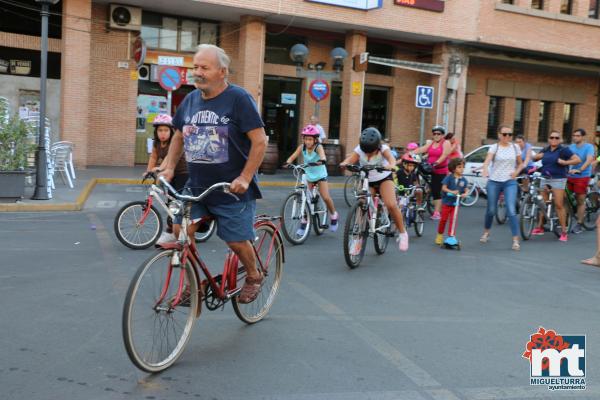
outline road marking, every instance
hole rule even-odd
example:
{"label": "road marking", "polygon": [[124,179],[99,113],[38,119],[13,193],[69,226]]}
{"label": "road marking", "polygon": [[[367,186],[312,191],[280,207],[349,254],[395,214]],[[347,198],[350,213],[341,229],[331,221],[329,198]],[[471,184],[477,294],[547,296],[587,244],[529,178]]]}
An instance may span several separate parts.
{"label": "road marking", "polygon": [[252,396],[236,397],[232,400],[242,399],[251,400],[332,400],[416,400],[423,400],[427,399],[417,391],[405,390],[407,391],[392,391],[370,392],[354,392],[332,393],[313,393],[291,394],[282,394],[268,395]]}
{"label": "road marking", "polygon": [[435,400],[460,400],[459,398],[450,391],[446,389],[435,389],[431,390],[427,390],[427,393]]}
{"label": "road marking", "polygon": [[544,387],[538,387],[524,386],[522,387],[501,387],[479,388],[467,388],[457,390],[462,393],[467,400],[500,400],[523,399],[544,399],[560,397],[596,398],[600,395],[600,388],[587,386],[585,391],[550,391]]}
{"label": "road marking", "polygon": [[355,321],[336,305],[330,302],[308,287],[296,281],[288,281],[288,284],[308,300],[314,304],[324,312],[330,315],[335,319],[341,321],[347,321],[343,325],[350,329],[354,334],[360,338],[387,360],[419,387],[438,387],[442,385],[424,370],[403,354],[391,344],[359,323]]}

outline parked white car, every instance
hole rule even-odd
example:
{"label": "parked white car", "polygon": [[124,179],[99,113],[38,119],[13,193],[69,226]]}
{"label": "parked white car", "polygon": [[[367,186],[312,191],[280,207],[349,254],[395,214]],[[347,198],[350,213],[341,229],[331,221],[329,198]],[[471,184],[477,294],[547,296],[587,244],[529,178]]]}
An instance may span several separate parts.
{"label": "parked white car", "polygon": [[[464,174],[467,175],[468,180],[476,182],[482,187],[485,188],[488,179],[481,176],[470,176],[474,174],[473,170],[478,170],[482,168],[484,162],[490,147],[493,145],[484,145],[465,155],[465,165]],[[532,149],[534,154],[540,151],[543,148],[538,146],[533,146]],[[535,166],[541,166],[541,161],[535,162]]]}

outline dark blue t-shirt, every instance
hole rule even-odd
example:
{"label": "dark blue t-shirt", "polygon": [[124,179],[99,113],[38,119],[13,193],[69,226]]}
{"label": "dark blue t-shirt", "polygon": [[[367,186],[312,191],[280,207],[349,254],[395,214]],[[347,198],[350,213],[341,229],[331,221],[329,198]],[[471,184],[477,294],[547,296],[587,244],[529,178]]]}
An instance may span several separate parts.
{"label": "dark blue t-shirt", "polygon": [[[206,100],[202,98],[200,90],[195,90],[187,95],[178,108],[173,121],[175,128],[183,133],[185,157],[188,164],[189,178],[189,185],[196,196],[203,190],[216,182],[230,182],[239,177],[248,158],[251,142],[246,133],[254,129],[264,127],[255,102],[247,91],[237,85],[229,84],[227,88],[215,98]],[[236,202],[231,196],[216,192],[205,200],[206,204],[213,205]],[[261,198],[255,175],[246,193],[240,197],[244,201]]]}
{"label": "dark blue t-shirt", "polygon": [[541,172],[546,177],[550,177],[554,179],[566,178],[567,176],[568,166],[563,166],[558,164],[558,159],[569,160],[573,156],[573,152],[567,147],[562,145],[557,147],[554,151],[551,151],[550,146],[547,147],[542,150],[543,154]]}
{"label": "dark blue t-shirt", "polygon": [[[457,178],[451,173],[444,178],[441,185],[446,185],[448,190],[458,190],[459,194],[463,194],[467,190],[468,181],[463,177]],[[442,204],[450,206],[456,206],[456,196],[450,194],[446,192],[443,193]]]}

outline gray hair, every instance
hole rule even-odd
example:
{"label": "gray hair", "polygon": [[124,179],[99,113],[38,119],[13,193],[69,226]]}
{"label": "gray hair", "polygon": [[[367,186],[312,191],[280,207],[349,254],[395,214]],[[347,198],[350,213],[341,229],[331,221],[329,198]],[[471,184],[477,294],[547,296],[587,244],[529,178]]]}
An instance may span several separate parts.
{"label": "gray hair", "polygon": [[209,44],[199,44],[197,48],[196,54],[201,51],[210,50],[214,52],[217,57],[217,60],[221,68],[225,68],[228,75],[231,61],[230,57],[226,53],[223,49],[215,45]]}

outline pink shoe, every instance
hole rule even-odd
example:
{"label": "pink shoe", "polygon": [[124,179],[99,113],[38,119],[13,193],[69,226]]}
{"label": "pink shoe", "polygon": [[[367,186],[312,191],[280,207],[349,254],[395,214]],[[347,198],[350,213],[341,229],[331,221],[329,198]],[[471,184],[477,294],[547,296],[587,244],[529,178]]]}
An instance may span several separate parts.
{"label": "pink shoe", "polygon": [[409,239],[408,234],[406,231],[402,233],[399,233],[397,241],[398,241],[400,251],[405,252],[408,250],[409,244]]}
{"label": "pink shoe", "polygon": [[532,235],[534,235],[539,236],[544,235],[544,229],[542,228],[534,228],[532,231]]}
{"label": "pink shoe", "polygon": [[436,213],[435,211],[431,217],[432,220],[439,220],[441,219],[441,215],[440,213],[436,211]]}
{"label": "pink shoe", "polygon": [[567,242],[568,241],[568,237],[566,233],[562,233],[560,236],[559,241],[563,242]]}

